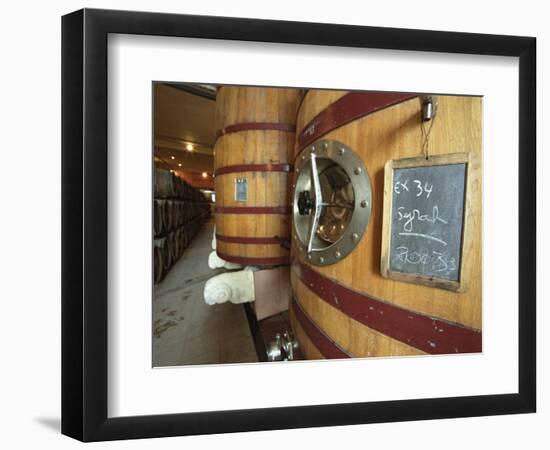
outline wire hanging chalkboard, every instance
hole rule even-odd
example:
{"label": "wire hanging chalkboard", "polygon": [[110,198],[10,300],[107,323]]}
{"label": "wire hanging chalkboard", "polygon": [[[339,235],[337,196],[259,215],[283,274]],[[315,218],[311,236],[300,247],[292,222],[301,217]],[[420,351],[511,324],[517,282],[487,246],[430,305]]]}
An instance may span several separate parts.
{"label": "wire hanging chalkboard", "polygon": [[479,188],[478,169],[472,153],[458,153],[427,158],[413,158],[390,161],[386,164],[385,172],[384,208],[381,267],[382,274],[389,278],[457,291],[465,288],[462,266],[468,262],[464,244],[468,241],[472,203],[471,190]]}

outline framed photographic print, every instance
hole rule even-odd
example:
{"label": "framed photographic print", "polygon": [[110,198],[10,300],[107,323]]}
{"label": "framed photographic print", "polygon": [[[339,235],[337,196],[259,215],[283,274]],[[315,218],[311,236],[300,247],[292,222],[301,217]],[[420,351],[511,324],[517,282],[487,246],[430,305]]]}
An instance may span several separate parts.
{"label": "framed photographic print", "polygon": [[84,441],[92,441],[535,412],[536,194],[535,38],[523,37],[86,9],[62,17],[62,162],[63,166],[62,433]]}

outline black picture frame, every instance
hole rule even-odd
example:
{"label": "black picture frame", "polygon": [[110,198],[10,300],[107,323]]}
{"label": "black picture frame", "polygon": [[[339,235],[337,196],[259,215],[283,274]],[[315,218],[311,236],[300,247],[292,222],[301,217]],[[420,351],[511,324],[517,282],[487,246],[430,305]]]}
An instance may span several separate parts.
{"label": "black picture frame", "polygon": [[[62,433],[83,441],[93,441],[308,427],[495,415],[536,412],[536,38],[528,37],[447,32],[249,19],[84,9],[62,17]],[[519,392],[505,394],[306,406],[107,418],[107,264],[107,37],[109,33],[352,47],[488,55],[519,57],[519,289],[518,293],[519,321]]]}

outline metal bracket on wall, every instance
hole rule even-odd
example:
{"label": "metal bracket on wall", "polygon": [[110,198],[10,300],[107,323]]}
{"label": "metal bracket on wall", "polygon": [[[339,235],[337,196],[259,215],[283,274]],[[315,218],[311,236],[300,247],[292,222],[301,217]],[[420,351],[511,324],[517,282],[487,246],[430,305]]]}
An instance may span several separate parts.
{"label": "metal bracket on wall", "polygon": [[436,116],[438,107],[438,96],[424,96],[420,97],[422,104],[422,120],[425,122],[432,120]]}

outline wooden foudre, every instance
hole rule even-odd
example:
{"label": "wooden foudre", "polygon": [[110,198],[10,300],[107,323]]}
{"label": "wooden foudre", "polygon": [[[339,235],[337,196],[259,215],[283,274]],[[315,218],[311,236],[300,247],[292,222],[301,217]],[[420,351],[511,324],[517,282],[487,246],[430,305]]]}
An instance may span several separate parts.
{"label": "wooden foudre", "polygon": [[[306,157],[317,141],[340,142],[360,157],[369,175],[372,193],[371,215],[367,228],[351,253],[333,264],[312,264],[303,253],[303,248],[293,232],[291,278],[294,296],[291,314],[293,330],[307,359],[478,352],[482,350],[481,341],[482,314],[481,251],[481,134],[482,101],[479,97],[439,96],[436,117],[422,129],[421,120],[422,102],[418,96],[392,93],[376,93],[312,90],[305,95],[297,115],[296,158]],[[431,283],[425,276],[417,283],[413,277],[391,272],[387,257],[388,234],[383,244],[382,237],[390,229],[383,225],[384,206],[388,207],[391,192],[385,194],[385,167],[388,161],[399,161],[408,158],[426,158],[426,149],[429,161],[442,155],[461,154],[460,161],[476,166],[469,166],[464,214],[467,231],[462,237],[460,279],[468,282]],[[418,216],[435,218],[433,210],[429,213],[420,211]],[[426,133],[430,126],[428,146],[423,145]],[[440,206],[438,218],[444,219]]]}
{"label": "wooden foudre", "polygon": [[290,211],[288,193],[288,174],[292,170],[288,157],[292,155],[295,139],[295,120],[299,91],[295,89],[261,88],[223,86],[219,89],[217,95],[217,137],[214,149],[215,182],[216,198],[215,218],[218,255],[225,260],[246,265],[273,265],[289,263],[289,251],[281,246],[281,242],[290,239]]}

